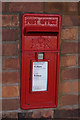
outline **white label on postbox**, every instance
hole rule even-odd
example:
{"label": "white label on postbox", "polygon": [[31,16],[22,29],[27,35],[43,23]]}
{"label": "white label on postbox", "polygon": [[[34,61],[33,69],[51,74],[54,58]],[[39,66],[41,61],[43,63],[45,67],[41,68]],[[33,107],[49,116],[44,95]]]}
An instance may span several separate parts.
{"label": "white label on postbox", "polygon": [[33,62],[33,67],[32,80],[32,91],[47,91],[47,87],[48,75],[48,62]]}

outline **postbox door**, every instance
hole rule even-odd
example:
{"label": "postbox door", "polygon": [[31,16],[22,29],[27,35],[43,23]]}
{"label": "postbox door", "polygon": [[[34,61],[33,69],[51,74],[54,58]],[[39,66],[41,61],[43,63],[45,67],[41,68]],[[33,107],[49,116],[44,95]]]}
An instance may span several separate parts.
{"label": "postbox door", "polygon": [[34,92],[32,91],[31,93],[32,82],[31,75],[32,77],[31,73],[32,75],[32,70],[31,61],[36,59],[35,54],[37,53],[33,52],[25,52],[22,54],[23,66],[22,64],[23,73],[22,71],[23,77],[24,78],[22,78],[24,82],[23,83],[24,88],[22,92],[25,95],[23,95],[25,99],[23,103],[25,103],[26,107],[27,105],[27,109],[29,108],[30,110],[30,106],[32,108],[42,107],[42,105],[46,107],[51,107],[55,106],[56,102],[55,95],[56,97],[56,83],[57,77],[56,79],[57,69],[57,53],[51,52],[44,52],[45,56],[45,61],[48,62],[48,75],[47,86],[47,90],[45,91],[38,91]]}

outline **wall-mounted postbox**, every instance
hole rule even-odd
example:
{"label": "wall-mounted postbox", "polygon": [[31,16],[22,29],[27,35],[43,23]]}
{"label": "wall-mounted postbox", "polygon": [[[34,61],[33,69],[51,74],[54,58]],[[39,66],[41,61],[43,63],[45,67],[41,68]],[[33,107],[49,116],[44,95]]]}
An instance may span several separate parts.
{"label": "wall-mounted postbox", "polygon": [[44,108],[46,108],[56,107],[57,106],[58,96],[58,83],[59,67],[59,63],[60,45],[60,26],[61,20],[60,15],[46,14],[24,14],[22,18],[22,47],[21,66],[21,108],[24,109]]}

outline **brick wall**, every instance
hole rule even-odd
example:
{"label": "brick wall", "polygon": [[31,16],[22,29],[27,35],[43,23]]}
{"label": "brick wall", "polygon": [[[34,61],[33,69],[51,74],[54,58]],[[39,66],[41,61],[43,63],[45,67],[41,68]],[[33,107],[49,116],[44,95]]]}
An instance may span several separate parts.
{"label": "brick wall", "polygon": [[[80,64],[80,60],[78,58],[78,50],[79,52],[78,46],[79,32],[80,34],[78,25],[80,25],[80,23],[77,18],[80,18],[80,16],[78,16],[79,4],[79,3],[70,2],[64,3],[66,2],[58,3],[55,2],[51,3],[52,2],[44,3],[36,2],[30,3],[25,2],[27,3],[21,2],[23,3],[15,2],[3,2],[2,5],[2,43],[3,41],[2,50],[2,65],[3,69],[2,76],[2,102],[3,118],[16,118],[18,117],[18,113],[24,113],[19,115],[28,118],[38,118],[42,117],[46,118],[49,117],[51,118],[76,117],[78,116],[77,112],[78,108],[78,93],[80,92],[78,86],[80,83],[78,80],[78,73]],[[20,79],[21,51],[21,30],[22,14],[26,12],[27,13],[32,13],[30,12],[37,13],[55,13],[60,14],[62,19],[61,28],[61,44],[60,63],[60,69],[59,86],[58,105],[57,109],[51,108],[47,109],[29,110],[25,111],[21,110],[20,105]],[[78,64],[78,60],[79,62],[79,67]],[[79,57],[80,59],[80,54]]]}

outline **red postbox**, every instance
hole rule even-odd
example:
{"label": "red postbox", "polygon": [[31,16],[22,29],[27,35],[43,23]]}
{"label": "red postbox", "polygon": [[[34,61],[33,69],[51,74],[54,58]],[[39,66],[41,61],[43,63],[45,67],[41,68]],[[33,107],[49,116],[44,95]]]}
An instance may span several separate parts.
{"label": "red postbox", "polygon": [[48,108],[55,107],[57,106],[58,96],[58,85],[59,67],[59,63],[60,45],[60,29],[61,19],[60,15],[48,14],[24,14],[22,18],[22,49],[21,64],[21,108],[24,109],[29,109],[44,108]]}

